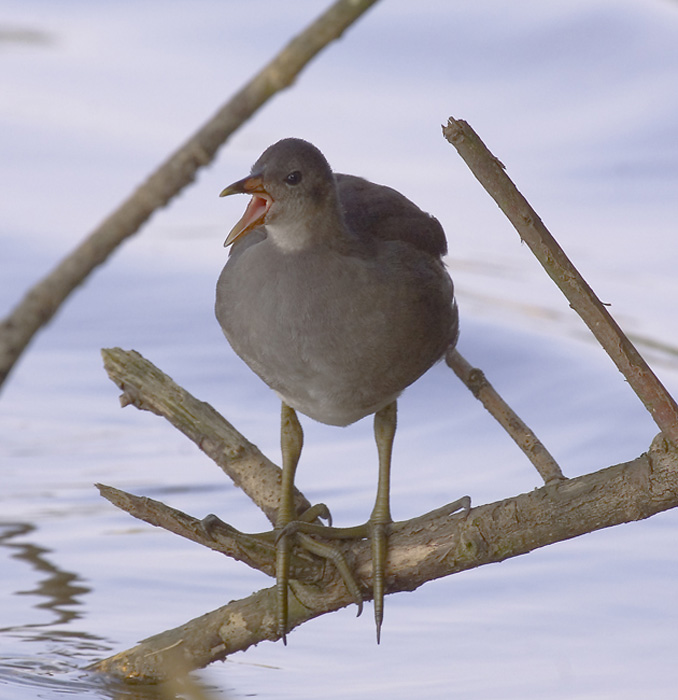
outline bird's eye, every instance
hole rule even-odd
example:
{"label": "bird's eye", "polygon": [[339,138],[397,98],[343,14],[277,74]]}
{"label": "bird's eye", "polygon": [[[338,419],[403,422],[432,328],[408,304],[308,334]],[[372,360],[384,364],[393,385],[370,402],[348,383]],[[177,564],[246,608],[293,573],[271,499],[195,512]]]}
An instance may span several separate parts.
{"label": "bird's eye", "polygon": [[302,179],[302,173],[299,171],[294,171],[286,175],[285,182],[290,185],[296,185],[300,183]]}

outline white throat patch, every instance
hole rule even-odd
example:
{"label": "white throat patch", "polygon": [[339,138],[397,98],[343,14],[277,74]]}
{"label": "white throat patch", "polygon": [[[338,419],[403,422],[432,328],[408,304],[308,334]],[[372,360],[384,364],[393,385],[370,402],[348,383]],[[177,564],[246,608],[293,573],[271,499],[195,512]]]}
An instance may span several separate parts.
{"label": "white throat patch", "polygon": [[295,223],[292,225],[266,224],[265,226],[268,236],[278,249],[284,252],[294,252],[302,250],[308,246],[311,238],[307,229]]}

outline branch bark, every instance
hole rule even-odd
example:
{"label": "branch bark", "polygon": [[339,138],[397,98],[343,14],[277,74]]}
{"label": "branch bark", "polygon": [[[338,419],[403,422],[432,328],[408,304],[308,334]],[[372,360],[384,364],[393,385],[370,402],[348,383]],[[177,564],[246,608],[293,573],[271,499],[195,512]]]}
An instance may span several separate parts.
{"label": "branch bark", "polygon": [[[221,521],[215,516],[199,519],[184,513],[163,503],[147,497],[139,496],[102,484],[96,484],[100,494],[115,506],[127,512],[134,517],[178,535],[228,556],[270,576],[275,577],[275,551],[273,531],[254,535],[248,535]],[[310,581],[318,581],[323,575],[323,563],[312,557],[303,549],[292,556],[290,571],[292,578]]]}
{"label": "branch bark", "polygon": [[487,148],[467,122],[450,117],[443,131],[445,138],[452,144],[482,185],[502,210],[533,253],[608,354],[652,416],[659,428],[678,447],[678,405],[647,364],[635,347],[623,332],[569,259],[538,216],[507,175],[503,165]]}
{"label": "branch bark", "polygon": [[[281,470],[208,404],[197,400],[137,352],[114,348],[101,350],[105,368],[111,379],[123,392],[120,398],[122,406],[132,405],[164,417],[176,428],[190,439],[217,464],[236,485],[243,490],[264,513],[271,523],[275,523],[280,486]],[[311,505],[297,489],[295,500],[299,512],[306,510]]]}
{"label": "branch bark", "polygon": [[156,210],[165,205],[194,179],[198,170],[211,162],[226,139],[275,94],[292,84],[298,74],[327,44],[340,37],[347,28],[378,0],[337,0],[323,14],[283,48],[281,52],[237,93],[205,124],[176,151],[75,249],[46,276],[31,288],[11,313],[0,324],[0,388],[33,337],[54,315],[60,306],[97,266],[101,265],[122,242],[137,232]]}
{"label": "branch bark", "polygon": [[[645,518],[678,505],[678,451],[660,435],[654,441],[649,451],[634,460],[570,480],[560,480],[526,494],[474,508],[466,519],[450,516],[449,509],[442,508],[425,515],[396,525],[389,539],[389,552],[386,574],[387,592],[410,591],[431,580],[489,563],[502,561],[550,544],[600,529]],[[272,587],[233,602],[176,628],[148,638],[135,647],[95,663],[90,668],[129,680],[160,682],[171,676],[173,668],[196,669],[264,640],[277,640],[275,591]],[[331,576],[312,583],[294,581],[290,607],[290,626],[295,627],[315,617],[351,604],[351,597],[336,577]],[[352,545],[352,568],[367,598],[371,589],[371,555],[369,542],[359,541]]]}

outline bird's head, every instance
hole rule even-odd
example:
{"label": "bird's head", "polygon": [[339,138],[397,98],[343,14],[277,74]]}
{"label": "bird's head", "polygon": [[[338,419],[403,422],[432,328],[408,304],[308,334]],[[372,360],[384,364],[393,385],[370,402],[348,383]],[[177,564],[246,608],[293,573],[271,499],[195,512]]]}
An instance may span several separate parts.
{"label": "bird's head", "polygon": [[224,196],[240,193],[253,195],[245,212],[230,232],[225,242],[226,247],[253,229],[264,226],[282,247],[293,248],[303,247],[307,234],[316,230],[328,216],[328,210],[337,206],[336,185],[332,171],[324,156],[315,146],[301,139],[287,138],[272,145],[264,152],[252,167],[250,175],[226,187],[219,195]]}

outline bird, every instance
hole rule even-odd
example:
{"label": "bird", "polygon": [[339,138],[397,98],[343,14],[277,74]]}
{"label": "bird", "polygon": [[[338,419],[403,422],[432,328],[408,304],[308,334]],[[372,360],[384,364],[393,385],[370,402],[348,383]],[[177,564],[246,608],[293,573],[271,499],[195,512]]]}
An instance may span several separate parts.
{"label": "bird", "polygon": [[[232,247],[217,283],[215,309],[217,319],[234,352],[281,398],[282,487],[275,525],[277,622],[279,635],[286,644],[290,548],[298,532],[329,537],[365,537],[370,539],[372,560],[372,594],[378,643],[383,620],[384,574],[391,518],[390,501],[390,471],[399,395],[455,346],[459,333],[459,315],[452,281],[442,258],[447,254],[446,236],[440,222],[396,190],[356,176],[333,172],[323,153],[314,145],[300,138],[285,138],[268,147],[256,161],[248,175],[223,189],[220,195],[251,194],[245,213],[231,230],[223,245]],[[378,454],[378,480],[375,504],[367,523],[354,528],[332,528],[296,513],[293,501],[294,479],[303,444],[303,432],[296,411],[321,423],[344,427],[372,414]],[[349,571],[343,578],[362,610],[362,596]]]}

